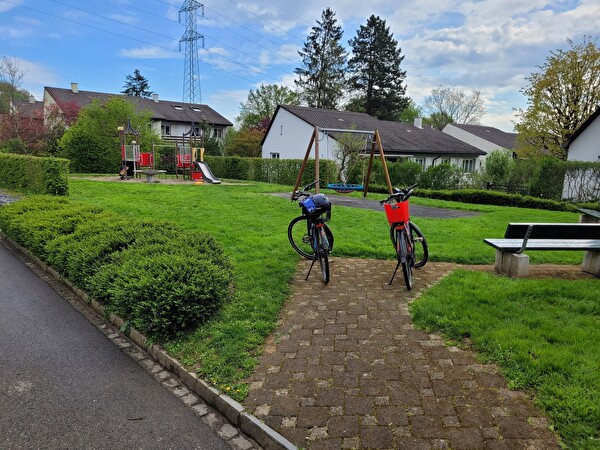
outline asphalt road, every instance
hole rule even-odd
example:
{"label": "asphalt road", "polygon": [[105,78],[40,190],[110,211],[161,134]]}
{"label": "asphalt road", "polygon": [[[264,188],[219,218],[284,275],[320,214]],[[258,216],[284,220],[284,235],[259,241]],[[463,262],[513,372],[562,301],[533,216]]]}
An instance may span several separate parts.
{"label": "asphalt road", "polygon": [[229,445],[223,440],[190,409],[108,339],[92,324],[0,243],[0,449],[38,448],[51,449],[110,449],[231,449]]}

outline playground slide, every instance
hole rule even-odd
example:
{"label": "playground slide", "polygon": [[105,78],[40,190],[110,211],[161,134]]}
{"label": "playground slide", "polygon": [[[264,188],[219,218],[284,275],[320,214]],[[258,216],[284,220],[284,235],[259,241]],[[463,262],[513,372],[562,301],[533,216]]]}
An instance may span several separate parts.
{"label": "playground slide", "polygon": [[204,162],[200,162],[196,161],[195,163],[196,167],[202,174],[204,180],[210,183],[216,184],[220,184],[221,180],[215,177],[212,173],[208,165]]}

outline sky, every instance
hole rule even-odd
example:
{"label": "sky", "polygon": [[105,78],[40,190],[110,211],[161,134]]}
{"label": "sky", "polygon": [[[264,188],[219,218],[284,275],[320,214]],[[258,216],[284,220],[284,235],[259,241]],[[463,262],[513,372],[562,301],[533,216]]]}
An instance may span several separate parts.
{"label": "sky", "polygon": [[[264,84],[282,84],[294,89],[294,69],[302,66],[298,53],[326,7],[330,7],[343,31],[342,44],[350,51],[348,43],[373,14],[386,22],[404,57],[401,68],[406,71],[406,93],[418,106],[438,86],[454,86],[468,93],[478,89],[486,102],[481,124],[510,132],[514,130],[515,110],[527,107],[527,98],[521,94],[529,76],[538,71],[553,51],[569,48],[568,39],[580,44],[586,36],[596,40],[600,34],[600,0],[407,0],[403,1],[377,0],[362,1],[330,0],[327,4],[316,0],[205,0],[197,11],[197,32],[204,37],[199,42],[200,100],[234,123],[249,93]],[[161,100],[184,101],[184,82],[185,42],[180,42],[186,31],[186,13],[179,14],[185,0],[0,0],[0,58],[11,58],[25,74],[21,86],[42,101],[44,86],[67,88],[75,81],[81,90],[119,94],[124,88],[126,76],[138,69]]]}

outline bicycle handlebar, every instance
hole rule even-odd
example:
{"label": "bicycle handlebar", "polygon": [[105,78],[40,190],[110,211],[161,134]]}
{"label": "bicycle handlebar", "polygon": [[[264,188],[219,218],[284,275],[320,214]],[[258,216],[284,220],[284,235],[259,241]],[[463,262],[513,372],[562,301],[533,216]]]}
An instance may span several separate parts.
{"label": "bicycle handlebar", "polygon": [[299,190],[295,191],[292,195],[292,199],[290,200],[294,201],[298,199],[298,198],[302,196],[306,196],[306,197],[310,195],[307,191],[308,191],[314,187],[319,181],[320,180],[316,180],[306,186],[301,190]]}
{"label": "bicycle handlebar", "polygon": [[414,192],[415,189],[418,185],[418,183],[403,189],[394,188],[394,193],[388,196],[385,200],[380,200],[380,204],[388,203],[394,200],[398,202],[406,201]]}

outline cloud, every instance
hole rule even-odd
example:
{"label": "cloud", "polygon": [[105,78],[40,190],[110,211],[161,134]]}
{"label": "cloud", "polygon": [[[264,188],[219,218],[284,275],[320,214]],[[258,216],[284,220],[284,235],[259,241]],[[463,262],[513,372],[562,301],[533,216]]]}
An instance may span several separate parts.
{"label": "cloud", "polygon": [[119,56],[137,59],[164,59],[177,58],[178,54],[175,52],[170,52],[165,49],[159,47],[153,46],[145,46],[145,47],[126,49],[121,49],[119,52]]}
{"label": "cloud", "polygon": [[11,10],[19,6],[23,3],[23,0],[11,0],[10,2],[2,0],[0,0],[0,13],[6,12]]}

